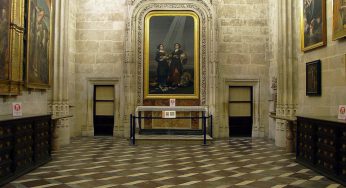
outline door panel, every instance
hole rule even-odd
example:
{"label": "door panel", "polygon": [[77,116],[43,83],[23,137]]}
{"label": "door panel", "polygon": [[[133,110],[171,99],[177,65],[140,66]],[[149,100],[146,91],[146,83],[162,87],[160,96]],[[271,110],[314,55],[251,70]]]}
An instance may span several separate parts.
{"label": "door panel", "polygon": [[112,86],[97,86],[96,89],[96,100],[114,100],[114,87]]}
{"label": "door panel", "polygon": [[234,103],[231,105],[229,105],[229,115],[234,117],[234,116],[238,117],[236,116],[243,117],[247,117],[251,116],[251,104],[249,103]]}
{"label": "door panel", "polygon": [[96,105],[96,110],[95,115],[98,116],[113,116],[114,112],[114,103],[112,102],[97,102]]}
{"label": "door panel", "polygon": [[229,91],[229,97],[230,101],[234,102],[237,101],[251,101],[251,89],[248,87],[232,87]]}

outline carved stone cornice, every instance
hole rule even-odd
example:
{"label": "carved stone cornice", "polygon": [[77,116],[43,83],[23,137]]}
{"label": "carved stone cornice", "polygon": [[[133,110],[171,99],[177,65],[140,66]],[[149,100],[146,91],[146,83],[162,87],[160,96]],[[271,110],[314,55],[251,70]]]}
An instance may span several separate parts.
{"label": "carved stone cornice", "polygon": [[59,102],[54,102],[50,104],[49,105],[50,112],[52,115],[53,120],[55,118],[64,117],[68,116],[70,112],[69,111],[70,107],[68,103],[68,101],[63,101]]}
{"label": "carved stone cornice", "polygon": [[295,61],[293,56],[294,42],[294,38],[292,34],[294,29],[294,24],[292,20],[294,20],[294,12],[292,8],[292,0],[288,0],[284,1],[278,1],[279,13],[278,21],[279,23],[279,35],[278,52],[277,50],[278,58],[278,68],[277,91],[277,114],[287,116],[295,116],[296,110],[295,82],[294,76],[295,77],[294,73],[296,72],[295,67]]}

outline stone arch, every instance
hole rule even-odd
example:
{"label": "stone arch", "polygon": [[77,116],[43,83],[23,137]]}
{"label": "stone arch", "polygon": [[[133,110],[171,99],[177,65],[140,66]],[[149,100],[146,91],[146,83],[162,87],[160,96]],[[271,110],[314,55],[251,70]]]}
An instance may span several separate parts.
{"label": "stone arch", "polygon": [[215,32],[217,32],[210,28],[216,28],[216,24],[214,14],[214,9],[212,3],[208,1],[196,0],[184,0],[173,3],[167,0],[130,0],[128,3],[128,17],[126,33],[126,40],[125,71],[124,69],[125,77],[124,88],[128,93],[126,101],[134,106],[141,105],[143,104],[143,60],[144,18],[147,13],[153,10],[190,10],[196,13],[200,19],[200,101],[200,105],[214,105],[209,102],[213,101],[209,96],[214,96],[212,89],[215,89],[217,82],[211,77],[215,75],[216,68],[215,64],[216,60],[216,55],[214,55],[215,49]]}

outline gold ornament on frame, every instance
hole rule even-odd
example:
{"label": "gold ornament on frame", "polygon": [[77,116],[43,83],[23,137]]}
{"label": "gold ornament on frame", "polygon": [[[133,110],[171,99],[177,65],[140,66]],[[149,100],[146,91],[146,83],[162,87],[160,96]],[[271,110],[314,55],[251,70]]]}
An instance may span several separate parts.
{"label": "gold ornament on frame", "polygon": [[21,93],[21,89],[23,81],[22,69],[23,51],[23,43],[24,21],[24,0],[0,0],[0,95],[18,95]]}

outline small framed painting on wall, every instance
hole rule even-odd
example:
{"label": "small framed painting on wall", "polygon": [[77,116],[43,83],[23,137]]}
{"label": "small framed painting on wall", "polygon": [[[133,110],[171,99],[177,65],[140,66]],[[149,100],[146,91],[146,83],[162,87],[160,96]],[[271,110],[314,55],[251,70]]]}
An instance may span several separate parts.
{"label": "small framed painting on wall", "polygon": [[315,60],[317,61],[308,62],[306,65],[306,95],[309,96],[321,96],[321,61],[319,60]]}

